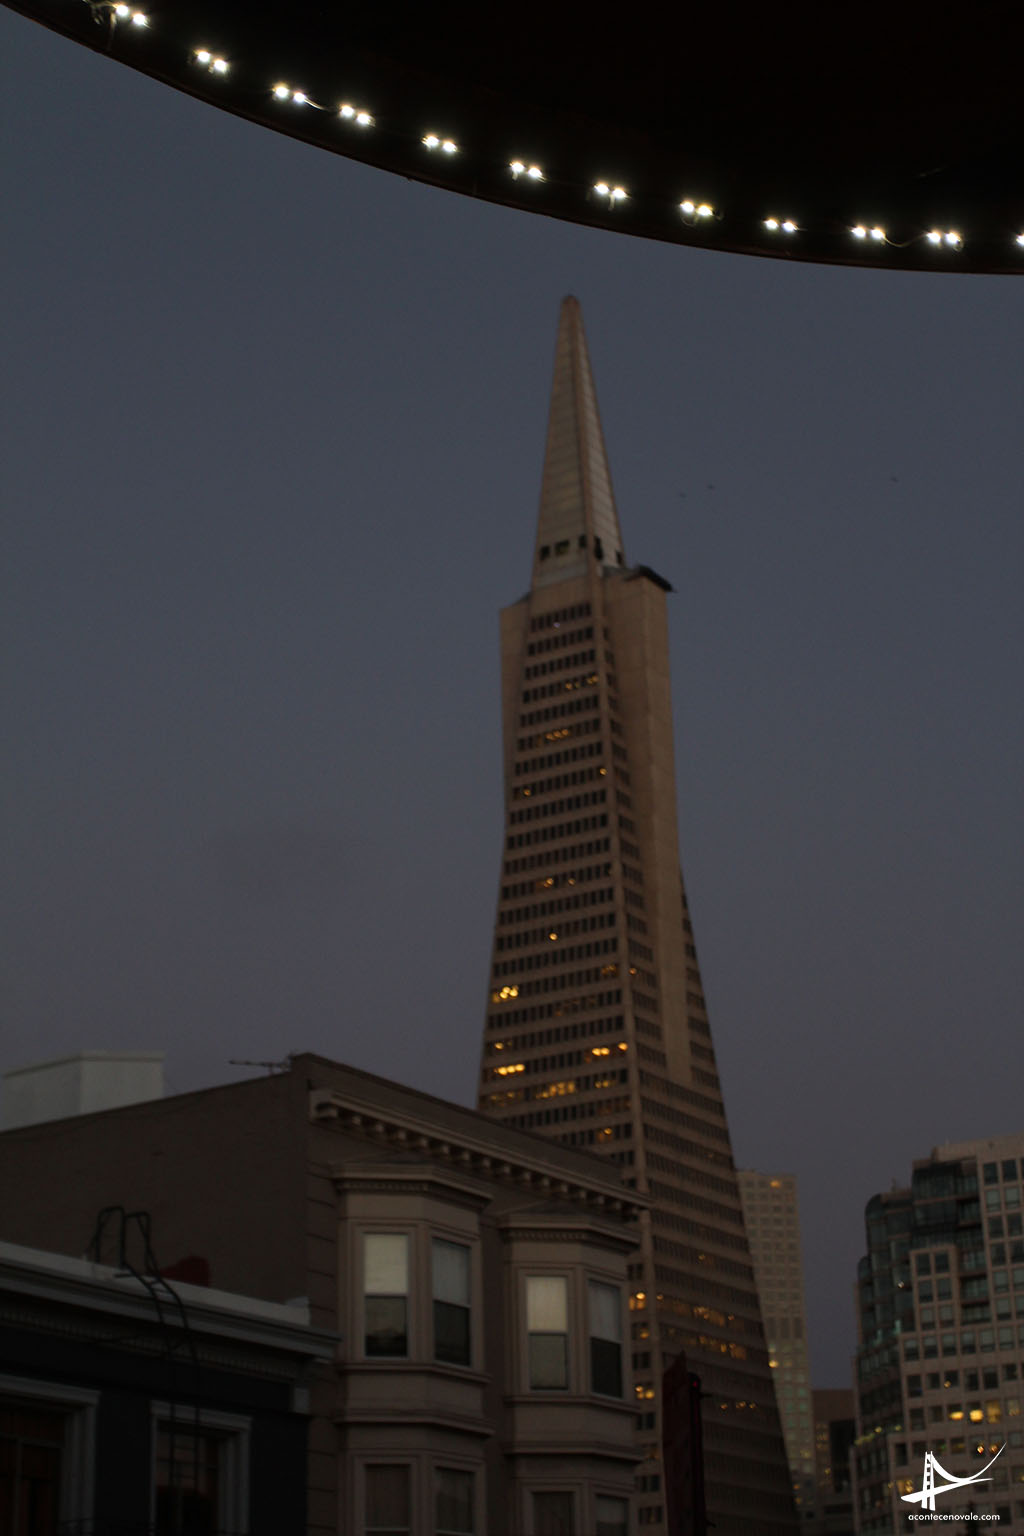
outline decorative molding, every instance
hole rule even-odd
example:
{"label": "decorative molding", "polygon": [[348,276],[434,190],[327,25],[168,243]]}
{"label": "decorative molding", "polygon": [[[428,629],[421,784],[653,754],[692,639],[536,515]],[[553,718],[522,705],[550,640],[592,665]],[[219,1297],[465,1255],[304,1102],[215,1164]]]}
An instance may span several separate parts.
{"label": "decorative molding", "polygon": [[[447,1127],[443,1133],[395,1110],[384,1115],[376,1106],[371,1113],[355,1096],[338,1089],[312,1089],[309,1100],[309,1116],[314,1123],[336,1124],[339,1128],[389,1144],[407,1156],[410,1146],[437,1161],[452,1163],[485,1183],[508,1182],[536,1192],[540,1198],[571,1199],[596,1209],[623,1223],[634,1222],[650,1202],[632,1190],[605,1180],[597,1169],[592,1179],[574,1175],[558,1164],[557,1151],[549,1159],[539,1147],[535,1157],[526,1157],[519,1149],[510,1157],[504,1143],[509,1133],[495,1122],[492,1140],[453,1134]],[[357,1165],[337,1164],[331,1175],[343,1187],[361,1176]],[[395,1188],[395,1181],[379,1166],[374,1173],[385,1188]],[[406,1168],[405,1176],[413,1186],[420,1175],[411,1175]],[[403,1176],[400,1166],[396,1171],[396,1180]]]}

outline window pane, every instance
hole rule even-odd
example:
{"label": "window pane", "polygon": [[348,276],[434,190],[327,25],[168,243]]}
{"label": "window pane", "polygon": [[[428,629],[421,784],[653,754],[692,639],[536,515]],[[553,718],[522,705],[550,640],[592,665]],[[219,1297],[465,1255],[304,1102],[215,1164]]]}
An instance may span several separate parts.
{"label": "window pane", "polygon": [[364,1241],[364,1290],[367,1295],[405,1295],[408,1288],[408,1237],[402,1234],[366,1234]]}
{"label": "window pane", "polygon": [[369,1356],[405,1357],[408,1349],[407,1326],[407,1304],[405,1296],[367,1296],[365,1300],[365,1353]]}
{"label": "window pane", "polygon": [[592,1337],[590,1341],[591,1381],[591,1390],[595,1393],[617,1397],[622,1397],[622,1347],[616,1342],[599,1338]]}
{"label": "window pane", "polygon": [[[61,1448],[64,1436],[64,1415],[43,1410],[16,1408],[0,1412],[0,1531],[38,1536],[57,1536],[61,1482]],[[20,1512],[17,1524],[12,1524],[14,1509]]]}
{"label": "window pane", "polygon": [[628,1506],[625,1500],[599,1495],[595,1498],[596,1536],[627,1536]]}
{"label": "window pane", "polygon": [[621,1341],[621,1308],[620,1293],[617,1287],[597,1282],[590,1282],[589,1287],[590,1313],[590,1331],[593,1336],[603,1339]]}
{"label": "window pane", "polygon": [[565,1277],[528,1277],[527,1282],[527,1327],[529,1332],[568,1332],[567,1283]]}
{"label": "window pane", "polygon": [[441,1301],[434,1301],[434,1318],[435,1358],[441,1362],[468,1366],[470,1362],[470,1313],[468,1308]]}
{"label": "window pane", "polygon": [[177,1423],[172,1434],[169,1426],[160,1426],[157,1437],[156,1474],[156,1536],[171,1536],[179,1532],[192,1536],[213,1536],[219,1529],[221,1452],[222,1438],[214,1434],[200,1432],[198,1436],[183,1423]]}
{"label": "window pane", "polygon": [[539,1492],[533,1494],[533,1524],[534,1536],[575,1536],[573,1512],[573,1496],[571,1492]]}
{"label": "window pane", "polygon": [[474,1527],[473,1514],[473,1473],[439,1468],[436,1475],[436,1536],[473,1536]]}
{"label": "window pane", "polygon": [[530,1333],[528,1341],[530,1387],[536,1389],[565,1389],[568,1385],[567,1337],[564,1333],[556,1334]]}
{"label": "window pane", "polygon": [[433,1295],[436,1300],[453,1303],[465,1307],[470,1306],[470,1250],[464,1246],[435,1239],[432,1250],[433,1274]]}
{"label": "window pane", "polygon": [[365,1536],[406,1536],[410,1528],[410,1468],[399,1465],[368,1465],[365,1470]]}

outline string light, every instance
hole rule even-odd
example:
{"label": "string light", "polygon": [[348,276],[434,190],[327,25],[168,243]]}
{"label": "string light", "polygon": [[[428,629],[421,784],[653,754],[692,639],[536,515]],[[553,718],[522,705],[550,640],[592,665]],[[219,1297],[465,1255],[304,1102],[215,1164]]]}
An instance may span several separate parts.
{"label": "string light", "polygon": [[927,233],[926,238],[929,243],[933,245],[945,244],[958,249],[962,244],[962,238],[958,232],[953,230],[943,231],[932,229]]}
{"label": "string light", "polygon": [[374,125],[374,117],[366,110],[357,108],[348,103],[343,103],[339,109],[339,115],[343,118],[353,121],[359,126],[364,127]]}
{"label": "string light", "polygon": [[[903,250],[922,239],[932,246],[961,250],[964,243],[962,234],[956,229],[906,230],[904,239],[892,241],[883,226],[847,225],[848,234],[858,241],[871,241]],[[141,30],[149,26],[150,18],[144,11],[132,8],[125,0],[85,0],[94,14],[105,13],[113,22],[124,21]],[[226,76],[232,67],[228,60],[205,47],[191,50],[191,60],[214,75]],[[676,206],[689,224],[722,216],[711,203],[686,198]],[[282,82],[271,87],[274,99],[324,111],[328,110],[303,92]],[[339,117],[362,128],[376,126],[375,116],[365,109],[344,101],[338,108]],[[591,193],[605,199],[611,207],[627,200],[630,195],[624,187],[602,181],[591,185]],[[516,180],[523,177],[539,183],[548,179],[540,166],[519,160],[508,161],[508,169]],[[801,227],[795,220],[772,215],[761,219],[761,227],[771,233],[795,234]],[[430,132],[422,136],[421,143],[430,150],[440,149],[442,153],[451,156],[459,152],[460,146],[452,139]],[[1024,250],[1023,230],[1011,236],[1017,248]]]}
{"label": "string light", "polygon": [[277,83],[271,91],[274,98],[281,101],[290,100],[296,105],[309,106],[319,111],[327,110],[307,95],[302,89],[295,89],[284,83]]}
{"label": "string light", "polygon": [[209,72],[225,75],[229,69],[229,64],[223,57],[215,56],[207,49],[196,49],[193,55],[195,62],[206,67]]}

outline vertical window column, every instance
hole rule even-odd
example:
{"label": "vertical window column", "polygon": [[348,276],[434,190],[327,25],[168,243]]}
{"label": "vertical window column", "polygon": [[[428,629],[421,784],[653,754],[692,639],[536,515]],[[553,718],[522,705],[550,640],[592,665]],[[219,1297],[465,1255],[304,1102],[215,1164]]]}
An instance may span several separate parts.
{"label": "vertical window column", "polygon": [[574,1509],[574,1494],[570,1491],[539,1491],[532,1494],[533,1536],[576,1536]]}
{"label": "vertical window column", "polygon": [[364,1499],[364,1536],[409,1536],[411,1525],[410,1469],[408,1465],[392,1464],[373,1464],[365,1466]]}
{"label": "vertical window column", "polygon": [[44,1532],[58,1529],[66,1414],[36,1407],[14,1405],[0,1409],[0,1531],[38,1530]]}
{"label": "vertical window column", "polygon": [[369,1234],[364,1235],[364,1352],[367,1357],[408,1357],[408,1292],[409,1240],[406,1234]]}
{"label": "vertical window column", "polygon": [[613,1285],[592,1281],[588,1284],[589,1304],[591,1392],[621,1398],[623,1389],[622,1350],[622,1304],[619,1289]]}
{"label": "vertical window column", "polygon": [[469,1367],[471,1363],[470,1250],[466,1246],[438,1239],[432,1245],[434,1355],[436,1361]]}
{"label": "vertical window column", "polygon": [[474,1498],[474,1476],[473,1472],[442,1468],[436,1470],[435,1495],[435,1536],[474,1536],[475,1529]]}
{"label": "vertical window column", "polygon": [[170,1536],[179,1531],[214,1532],[221,1527],[222,1479],[221,1439],[210,1432],[196,1432],[194,1426],[177,1421],[172,1432],[169,1426],[159,1426],[157,1433],[155,1468],[155,1536]]}
{"label": "vertical window column", "polygon": [[601,1495],[597,1495],[595,1501],[595,1514],[596,1536],[628,1536],[628,1502],[624,1499]]}
{"label": "vertical window column", "polygon": [[569,1383],[568,1354],[568,1294],[567,1279],[557,1276],[534,1276],[526,1278],[526,1301],[529,1387],[534,1390],[567,1390]]}

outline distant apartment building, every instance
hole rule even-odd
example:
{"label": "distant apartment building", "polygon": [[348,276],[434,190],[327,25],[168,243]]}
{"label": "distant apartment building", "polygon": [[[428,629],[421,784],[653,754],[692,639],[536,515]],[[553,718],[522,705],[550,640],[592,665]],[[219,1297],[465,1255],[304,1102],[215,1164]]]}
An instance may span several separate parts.
{"label": "distant apartment building", "polygon": [[[1024,1134],[945,1145],[914,1164],[910,1185],[875,1196],[866,1206],[867,1252],[858,1267],[857,1436],[853,1461],[856,1530],[864,1536],[888,1536],[915,1530],[922,1500],[907,1503],[905,1495],[920,1494],[926,1476],[935,1489],[935,1515],[982,1516],[1002,1532],[1024,1532],[1024,1417],[1021,1412],[1024,1372]],[[939,1469],[956,1479],[985,1478],[964,1486],[952,1487]]]}
{"label": "distant apartment building", "polygon": [[[159,1270],[208,1278],[215,1286],[273,1303],[285,1318],[297,1306],[317,1337],[337,1336],[330,1358],[307,1371],[306,1521],[277,1527],[318,1536],[565,1536],[628,1536],[633,1524],[636,1411],[628,1338],[627,1272],[645,1199],[626,1186],[614,1165],[379,1078],[304,1054],[285,1071],[242,1083],[8,1131],[0,1136],[0,1239],[73,1256],[86,1252],[103,1207],[147,1215],[153,1262],[131,1261],[144,1280]],[[54,1362],[26,1389],[24,1361],[0,1365],[15,1384],[0,1406],[61,1400],[64,1378]],[[110,1460],[93,1471],[97,1499],[118,1472]],[[204,1317],[202,1289],[188,1290],[187,1318]],[[167,1412],[149,1407],[141,1416],[157,1434]],[[119,1264],[116,1246],[101,1240],[93,1256]],[[253,1518],[227,1527],[237,1536],[263,1529]],[[82,1456],[70,1440],[52,1455]],[[146,1284],[136,1283],[130,1301],[137,1306]],[[182,1356],[181,1391],[188,1386],[187,1358]],[[120,1300],[125,1286],[104,1275]],[[85,1519],[80,1500],[66,1516]]]}
{"label": "distant apartment building", "polygon": [[769,1359],[797,1507],[803,1519],[814,1509],[816,1477],[814,1416],[808,1350],[797,1188],[794,1175],[737,1171],[746,1229],[761,1303]]}

